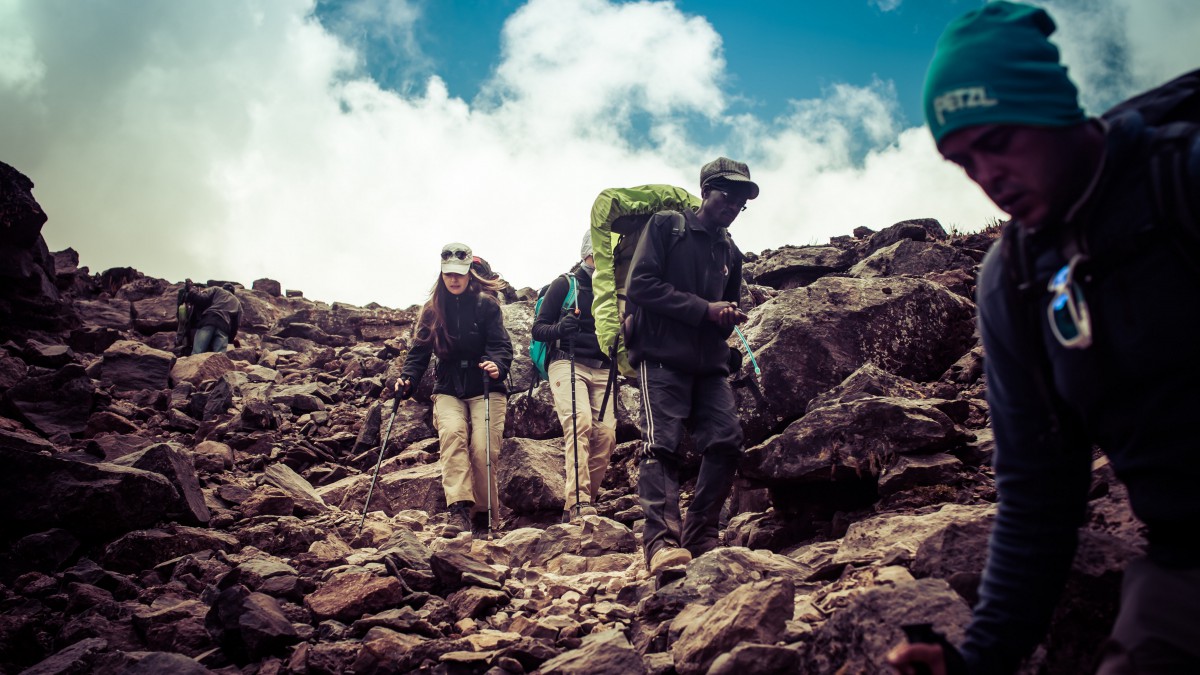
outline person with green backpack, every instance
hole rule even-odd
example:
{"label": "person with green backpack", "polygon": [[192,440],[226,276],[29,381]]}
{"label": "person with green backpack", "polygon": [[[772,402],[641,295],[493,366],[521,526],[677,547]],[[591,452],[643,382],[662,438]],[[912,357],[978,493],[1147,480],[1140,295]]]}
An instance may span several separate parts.
{"label": "person with green backpack", "polygon": [[590,229],[583,239],[580,253],[581,261],[574,271],[557,277],[538,300],[535,322],[531,330],[533,341],[540,344],[540,350],[530,349],[536,367],[542,368],[539,358],[544,360],[546,378],[550,383],[557,413],[564,432],[566,477],[565,514],[568,519],[597,514],[595,505],[616,441],[614,413],[601,418],[599,412],[603,401],[610,363],[598,342],[592,308],[592,275],[595,271]]}
{"label": "person with green backpack", "polygon": [[1086,523],[1095,445],[1103,451],[1128,492],[1133,511],[1146,527],[1148,547],[1125,566],[1119,611],[1108,640],[1095,651],[1100,673],[1200,673],[1200,493],[1195,487],[1200,455],[1191,422],[1200,408],[1200,361],[1193,358],[1200,319],[1192,303],[1200,292],[1200,70],[1121,103],[1100,117],[1087,117],[1050,36],[1056,27],[1050,15],[1038,7],[1000,0],[971,11],[950,24],[940,38],[925,81],[926,119],[942,156],[960,166],[1011,219],[983,262],[976,289],[995,449],[992,460],[999,503],[973,617],[960,647],[940,639],[896,646],[887,659],[900,673],[1013,673],[1042,640],[1071,569],[1081,524]]}
{"label": "person with green backpack", "polygon": [[[745,163],[721,157],[703,166],[700,172],[701,200],[699,208],[657,212],[646,223],[634,252],[626,286],[630,363],[637,368],[643,408],[643,449],[639,464],[638,495],[645,518],[643,548],[649,572],[659,578],[718,546],[719,514],[732,488],[744,439],[729,378],[737,354],[727,343],[736,325],[748,317],[737,305],[741,288],[742,255],[727,230],[759,191]],[[702,458],[694,493],[685,518],[680,514],[680,472],[683,459],[679,446],[686,426]]]}

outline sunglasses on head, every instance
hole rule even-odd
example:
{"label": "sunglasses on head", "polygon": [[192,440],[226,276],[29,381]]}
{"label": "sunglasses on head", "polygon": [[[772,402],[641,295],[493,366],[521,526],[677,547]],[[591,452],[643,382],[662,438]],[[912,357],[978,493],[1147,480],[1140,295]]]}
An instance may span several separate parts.
{"label": "sunglasses on head", "polygon": [[444,261],[448,260],[452,257],[456,258],[459,260],[466,260],[469,254],[464,250],[457,250],[453,251],[449,250],[443,250],[441,253],[441,259]]}
{"label": "sunglasses on head", "polygon": [[1092,345],[1092,329],[1089,310],[1080,286],[1075,280],[1076,270],[1079,264],[1088,260],[1083,254],[1075,254],[1067,265],[1063,266],[1051,279],[1047,289],[1053,294],[1047,311],[1051,329],[1059,343],[1064,347],[1070,349],[1083,349]]}

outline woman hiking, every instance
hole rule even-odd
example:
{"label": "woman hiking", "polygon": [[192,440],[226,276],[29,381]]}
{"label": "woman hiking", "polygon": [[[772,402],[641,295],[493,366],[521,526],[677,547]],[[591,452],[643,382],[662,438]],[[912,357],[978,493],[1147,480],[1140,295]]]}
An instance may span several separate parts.
{"label": "woman hiking", "polygon": [[478,534],[489,531],[489,497],[492,515],[498,513],[499,503],[494,471],[488,471],[499,449],[504,427],[507,397],[504,383],[514,355],[511,340],[504,326],[500,307],[494,295],[501,283],[480,277],[472,268],[472,250],[463,243],[449,243],[441,250],[441,273],[421,311],[413,342],[393,392],[408,397],[422,378],[433,354],[437,356],[433,394],[433,423],[439,438],[443,486],[453,525]]}

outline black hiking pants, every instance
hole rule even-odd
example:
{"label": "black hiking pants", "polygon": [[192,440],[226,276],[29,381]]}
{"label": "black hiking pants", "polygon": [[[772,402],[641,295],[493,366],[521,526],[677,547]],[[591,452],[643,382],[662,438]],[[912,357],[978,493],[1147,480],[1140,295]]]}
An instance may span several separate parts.
{"label": "black hiking pants", "polygon": [[[696,557],[716,547],[718,542],[718,523],[721,510],[730,493],[738,464],[743,437],[732,389],[726,377],[721,375],[702,376],[680,373],[652,363],[643,363],[639,366],[643,411],[643,454],[639,466],[638,492],[645,519],[643,546],[647,562],[663,547],[683,547]],[[702,457],[694,495],[685,520],[681,521],[679,502],[679,471],[681,459],[677,449],[686,424]]]}

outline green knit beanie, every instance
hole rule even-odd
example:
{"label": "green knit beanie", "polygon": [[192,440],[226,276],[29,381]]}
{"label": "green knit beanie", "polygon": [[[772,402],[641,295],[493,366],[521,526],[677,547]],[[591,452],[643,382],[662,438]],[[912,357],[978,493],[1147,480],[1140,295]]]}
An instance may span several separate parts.
{"label": "green knit beanie", "polygon": [[923,98],[926,120],[937,143],[954,130],[985,124],[1014,124],[1056,127],[1082,122],[1086,117],[1077,100],[1077,90],[1059,61],[1059,49],[1047,39],[1057,28],[1052,18],[1042,9],[1024,4],[999,0],[967,13],[949,24],[938,41],[935,53],[926,75]]}

